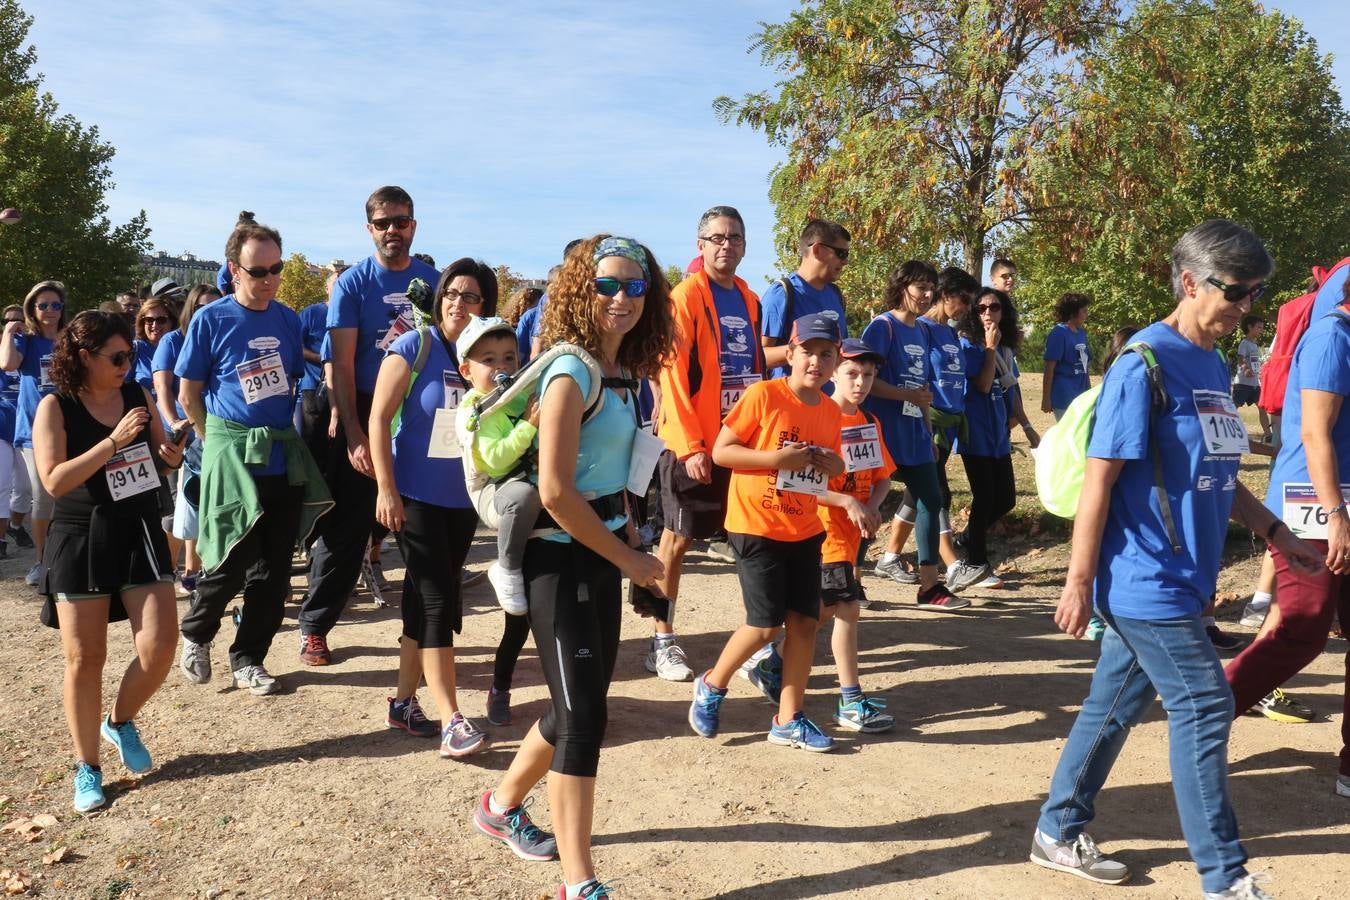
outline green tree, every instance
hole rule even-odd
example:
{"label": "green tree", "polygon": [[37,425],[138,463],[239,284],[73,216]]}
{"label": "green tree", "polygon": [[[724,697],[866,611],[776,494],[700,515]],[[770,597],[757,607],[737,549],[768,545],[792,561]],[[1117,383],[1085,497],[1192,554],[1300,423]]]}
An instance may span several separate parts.
{"label": "green tree", "polygon": [[1104,42],[1069,97],[1075,116],[1032,171],[1042,203],[1059,211],[1018,237],[1010,248],[1025,286],[1018,294],[1038,324],[1048,324],[1050,306],[1063,291],[1075,290],[1092,296],[1098,330],[1108,332],[1126,321],[1146,324],[1171,309],[1169,249],[1182,232],[1207,217],[1228,217],[1246,224],[1263,237],[1278,262],[1271,294],[1287,293],[1301,287],[1313,264],[1329,264],[1350,252],[1350,128],[1328,64],[1298,21],[1248,0],[1143,0],[1119,30]]}
{"label": "green tree", "polygon": [[35,47],[25,44],[32,20],[14,0],[0,0],[0,207],[15,206],[24,216],[20,223],[0,227],[0,295],[7,303],[22,297],[35,282],[53,277],[66,283],[75,307],[91,307],[135,283],[141,267],[140,255],[149,249],[149,232],[143,210],[128,223],[114,226],[107,217],[106,193],[112,186],[110,163],[115,149],[100,139],[97,127],[86,127],[69,115],[61,115],[51,94],[40,91],[42,76],[34,71],[37,58]]}
{"label": "green tree", "polygon": [[328,274],[325,269],[312,270],[304,254],[296,252],[290,255],[284,265],[276,298],[297,312],[308,306],[328,299],[326,287]]}
{"label": "green tree", "polygon": [[506,307],[512,295],[519,287],[523,285],[526,279],[520,274],[511,270],[507,264],[499,264],[494,271],[497,279],[498,295],[498,316],[503,316],[506,311]]}
{"label": "green tree", "polygon": [[845,295],[862,308],[877,300],[887,272],[909,256],[955,262],[979,273],[989,239],[1009,227],[1034,222],[1047,211],[1031,189],[1026,173],[1062,117],[1061,88],[1080,75],[1075,60],[1116,17],[1116,0],[809,0],[783,24],[764,24],[752,44],[767,65],[784,74],[774,91],[715,100],[714,108],[724,121],[750,125],[787,150],[788,160],[774,170],[769,194],[777,209],[775,236],[785,272],[797,268],[796,238],[807,218],[822,217],[842,222],[852,233],[854,251],[842,282]]}
{"label": "green tree", "polygon": [[685,278],[685,272],[678,265],[672,264],[668,264],[664,270],[664,274],[670,286],[672,287],[680,283]]}

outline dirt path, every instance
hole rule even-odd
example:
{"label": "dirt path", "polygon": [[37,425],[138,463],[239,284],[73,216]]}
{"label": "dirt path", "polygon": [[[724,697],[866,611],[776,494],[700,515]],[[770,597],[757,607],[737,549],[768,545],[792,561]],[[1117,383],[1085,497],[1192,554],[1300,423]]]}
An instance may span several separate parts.
{"label": "dirt path", "polygon": [[[837,733],[837,751],[817,756],[770,746],[763,739],[773,709],[743,680],[734,682],[718,740],[697,738],[685,722],[690,686],[659,682],[641,668],[648,630],[638,618],[626,618],[599,781],[596,820],[597,866],[624,897],[1197,897],[1198,882],[1182,841],[1168,782],[1165,719],[1159,708],[1135,731],[1100,802],[1094,836],[1140,873],[1131,886],[1099,889],[1026,863],[1029,836],[1058,752],[1087,686],[1097,647],[1056,634],[1050,616],[1068,550],[1061,530],[1036,535],[1032,518],[1023,518],[999,538],[1013,568],[1007,590],[970,593],[979,606],[957,615],[919,612],[911,589],[866,580],[877,606],[865,612],[860,636],[863,687],[888,699],[900,725],[880,737]],[[30,554],[0,564],[0,788],[0,820],[51,813],[58,819],[30,843],[15,833],[0,834],[0,870],[22,870],[37,895],[83,897],[543,897],[557,888],[557,865],[522,862],[467,827],[474,801],[495,780],[547,698],[531,643],[517,671],[515,725],[490,730],[495,745],[464,762],[441,761],[433,744],[383,727],[396,664],[397,611],[377,609],[361,594],[332,636],[336,664],[320,670],[298,664],[295,620],[289,617],[267,661],[286,691],[259,699],[226,688],[227,620],[213,654],[217,678],[207,687],[188,685],[175,670],[138,721],[158,766],[142,780],[130,780],[115,757],[104,759],[110,806],[86,819],[69,812],[71,750],[60,704],[61,659],[57,635],[37,623],[38,604],[22,582]],[[1341,896],[1350,878],[1350,802],[1332,794],[1340,714],[1308,726],[1286,726],[1249,716],[1236,723],[1231,746],[1232,787],[1253,869],[1274,875],[1270,888],[1280,899]],[[690,555],[678,625],[693,665],[708,666],[742,612],[731,566]],[[469,590],[459,669],[461,705],[482,717],[502,615],[486,585]],[[1344,641],[1336,641],[1289,689],[1323,713],[1338,709]],[[822,635],[807,701],[808,715],[827,723],[836,683],[826,635]],[[1234,541],[1235,560],[1222,577],[1221,590],[1248,593],[1257,568],[1243,541]],[[124,623],[110,629],[107,692],[131,650]],[[492,546],[481,534],[470,559],[474,570],[484,569]],[[41,856],[68,847],[67,860],[44,866]],[[547,824],[547,800],[540,790],[533,810]]]}

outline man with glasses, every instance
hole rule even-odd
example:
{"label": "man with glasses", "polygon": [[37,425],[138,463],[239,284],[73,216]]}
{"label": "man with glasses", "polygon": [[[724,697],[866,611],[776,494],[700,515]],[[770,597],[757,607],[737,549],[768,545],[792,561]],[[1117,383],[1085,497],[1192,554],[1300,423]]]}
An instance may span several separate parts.
{"label": "man with glasses", "polygon": [[841,225],[826,220],[814,219],[807,223],[799,239],[800,264],[796,272],[772,284],[763,295],[762,345],[766,362],[770,369],[769,377],[776,378],[789,374],[786,365],[789,332],[795,319],[809,314],[820,313],[836,321],[840,327],[841,338],[848,337],[844,300],[836,284],[847,262],[851,238],[849,232]]}
{"label": "man with glasses", "polygon": [[297,534],[307,535],[318,515],[331,505],[324,484],[292,423],[295,385],[304,371],[298,314],[275,299],[283,267],[280,234],[250,217],[240,219],[226,245],[236,293],[200,308],[192,318],[173,372],[180,378],[179,401],[203,445],[198,549],[203,567],[191,607],[179,626],[184,640],[180,668],[187,681],[204,685],[211,677],[210,645],[218,633],[226,607],[242,588],[243,604],[229,658],[236,687],[260,696],[275,693],[278,684],[263,665],[290,594],[290,556]]}
{"label": "man with glasses", "polygon": [[[739,212],[731,206],[714,206],[700,217],[696,234],[702,266],[673,289],[671,295],[677,334],[674,351],[660,375],[662,401],[657,432],[667,445],[659,464],[662,511],[665,526],[657,553],[667,572],[659,587],[673,603],[678,593],[682,562],[693,540],[711,538],[723,529],[731,471],[712,463],[711,452],[726,413],[750,384],[763,380],[765,367],[757,341],[760,313],[757,295],[735,273],[746,251],[745,225]],[[676,642],[671,621],[658,621],[645,668],[665,680],[688,681],[694,676]]]}
{"label": "man with glasses", "polygon": [[308,665],[327,665],[332,661],[326,638],[342,612],[358,578],[375,521],[376,486],[367,430],[377,375],[386,349],[398,336],[414,328],[408,288],[415,277],[435,288],[438,271],[410,254],[416,227],[412,197],[399,186],[384,186],[375,191],[366,202],[367,229],[377,252],[341,273],[332,290],[327,321],[332,353],[333,390],[330,400],[338,411],[338,424],[325,472],[336,507],[320,521],[311,553],[309,591],[299,614],[301,633],[300,660]]}

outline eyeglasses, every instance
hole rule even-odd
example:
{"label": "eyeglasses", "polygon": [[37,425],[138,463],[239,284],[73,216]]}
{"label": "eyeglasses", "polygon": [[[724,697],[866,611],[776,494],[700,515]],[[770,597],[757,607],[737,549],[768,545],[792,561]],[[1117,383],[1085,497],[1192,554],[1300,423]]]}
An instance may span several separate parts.
{"label": "eyeglasses", "polygon": [[992,303],[990,304],[981,304],[976,307],[977,311],[981,313],[988,312],[1001,311],[1002,307],[1001,303]]}
{"label": "eyeglasses", "polygon": [[824,246],[833,251],[840,261],[847,261],[849,254],[849,248],[841,248],[821,242],[817,242],[817,245]]}
{"label": "eyeglasses", "polygon": [[51,301],[49,302],[36,303],[36,308],[41,311],[63,311],[65,304],[61,301]]}
{"label": "eyeglasses", "polygon": [[594,281],[596,292],[606,297],[614,297],[622,290],[628,298],[645,297],[649,283],[643,279],[621,279],[610,277],[596,277]]}
{"label": "eyeglasses", "polygon": [[405,215],[390,217],[380,217],[369,220],[369,224],[378,232],[383,232],[388,230],[392,226],[399,231],[405,229],[414,221],[412,216]]}
{"label": "eyeglasses", "polygon": [[703,235],[698,239],[710,242],[719,247],[728,244],[734,247],[744,246],[746,241],[744,235],[738,234],[731,234],[727,235],[717,234]]}
{"label": "eyeglasses", "polygon": [[91,355],[99,356],[109,361],[115,368],[119,368],[129,363],[133,355],[131,351],[119,351],[113,354],[109,355],[90,350]]}
{"label": "eyeglasses", "polygon": [[144,317],[143,322],[148,326],[154,326],[160,328],[167,327],[171,321],[169,317],[165,316],[156,316],[152,317]]}
{"label": "eyeglasses", "polygon": [[1263,296],[1268,286],[1263,282],[1250,287],[1234,284],[1227,284],[1211,276],[1206,278],[1206,282],[1221,291],[1225,300],[1231,303],[1238,303],[1250,297],[1252,303],[1256,303]]}
{"label": "eyeglasses", "polygon": [[463,305],[468,306],[476,306],[480,305],[484,302],[484,298],[480,295],[472,292],[463,292],[452,289],[446,289],[441,296],[443,301],[447,300],[453,303],[458,302]]}
{"label": "eyeglasses", "polygon": [[279,276],[283,273],[284,266],[284,262],[279,262],[270,267],[247,267],[239,266],[240,270],[250,276],[251,278],[260,280],[265,278],[270,275],[275,276]]}

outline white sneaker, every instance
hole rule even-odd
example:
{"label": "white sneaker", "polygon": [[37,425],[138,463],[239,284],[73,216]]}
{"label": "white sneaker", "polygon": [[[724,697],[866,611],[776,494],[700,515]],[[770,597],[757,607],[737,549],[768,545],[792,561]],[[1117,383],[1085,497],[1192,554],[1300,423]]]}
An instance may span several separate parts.
{"label": "white sneaker", "polygon": [[973,565],[961,560],[957,561],[947,568],[945,581],[948,591],[954,593],[971,586],[983,580],[993,573],[987,565]]}
{"label": "white sneaker", "polygon": [[1205,900],[1225,900],[1230,897],[1234,900],[1274,900],[1273,896],[1256,885],[1258,881],[1266,880],[1267,876],[1263,874],[1248,874],[1236,880],[1225,890],[1221,892],[1205,892]]}
{"label": "white sneaker", "polygon": [[706,555],[711,558],[725,563],[734,564],[736,560],[733,549],[727,541],[713,541],[708,544]]}
{"label": "white sneaker", "polygon": [[41,562],[35,562],[25,577],[25,583],[29,586],[37,587],[41,580],[44,570],[43,566]]}
{"label": "white sneaker", "polygon": [[651,651],[645,658],[645,666],[648,671],[667,681],[682,682],[692,680],[693,674],[683,650],[673,642],[666,642],[663,647]]}
{"label": "white sneaker", "polygon": [[259,696],[269,695],[278,691],[278,681],[267,672],[262,665],[250,665],[234,671],[233,675],[236,688],[249,690],[253,694]]}
{"label": "white sneaker", "polygon": [[528,609],[528,605],[525,595],[523,574],[522,570],[513,570],[505,568],[498,562],[492,562],[487,571],[487,577],[494,589],[499,604],[505,612],[511,615],[525,615]]}
{"label": "white sneaker", "polygon": [[210,654],[211,643],[197,644],[183,637],[183,648],[180,660],[180,669],[185,679],[194,684],[204,684],[210,681],[212,673]]}
{"label": "white sneaker", "polygon": [[1335,784],[1335,792],[1338,796],[1350,798],[1350,775],[1339,775]]}
{"label": "white sneaker", "polygon": [[975,587],[982,589],[995,589],[1002,588],[1004,584],[1003,580],[995,574],[990,574],[989,576],[976,584]]}
{"label": "white sneaker", "polygon": [[1239,624],[1244,627],[1259,629],[1263,624],[1267,615],[1269,610],[1269,605],[1257,609],[1250,601],[1245,607],[1241,618]]}

